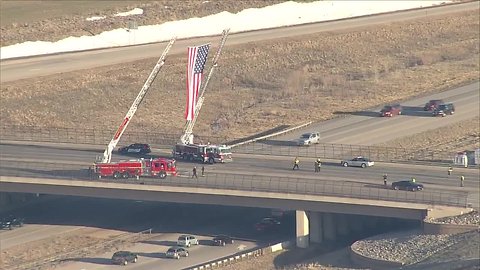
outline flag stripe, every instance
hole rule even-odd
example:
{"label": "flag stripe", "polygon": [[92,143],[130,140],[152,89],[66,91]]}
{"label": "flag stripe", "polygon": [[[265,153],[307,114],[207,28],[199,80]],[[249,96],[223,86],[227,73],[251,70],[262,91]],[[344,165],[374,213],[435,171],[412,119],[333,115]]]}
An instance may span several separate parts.
{"label": "flag stripe", "polygon": [[203,69],[204,69],[208,54],[210,44],[194,47],[188,47],[187,79],[187,102],[185,114],[185,120],[192,120],[194,116],[195,111],[195,105],[196,105],[202,78]]}

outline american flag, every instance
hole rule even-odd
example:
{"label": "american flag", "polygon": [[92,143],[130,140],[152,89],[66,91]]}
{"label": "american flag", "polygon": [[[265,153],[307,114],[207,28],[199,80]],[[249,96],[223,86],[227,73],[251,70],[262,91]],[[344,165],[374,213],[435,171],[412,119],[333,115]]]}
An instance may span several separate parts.
{"label": "american flag", "polygon": [[210,44],[200,45],[202,46],[193,47],[189,47],[188,50],[187,78],[187,103],[185,115],[185,120],[192,120],[194,116],[195,105],[196,105],[200,87],[202,79],[203,72],[207,58],[210,46]]}

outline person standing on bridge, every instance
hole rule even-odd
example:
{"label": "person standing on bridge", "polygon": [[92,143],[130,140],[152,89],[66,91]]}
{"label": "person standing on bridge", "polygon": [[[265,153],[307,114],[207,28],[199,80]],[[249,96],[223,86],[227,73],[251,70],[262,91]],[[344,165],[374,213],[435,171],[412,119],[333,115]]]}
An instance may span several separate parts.
{"label": "person standing on bridge", "polygon": [[295,157],[293,169],[292,170],[298,169],[299,171],[299,162],[300,162],[298,158],[299,157]]}
{"label": "person standing on bridge", "polygon": [[416,179],[412,177],[411,180],[411,182],[415,183],[416,181]]}
{"label": "person standing on bridge", "polygon": [[460,187],[464,187],[464,182],[465,178],[464,175],[461,175],[460,178]]}
{"label": "person standing on bridge", "polygon": [[386,172],[383,176],[384,187],[385,186],[387,186],[387,178],[388,176]]}
{"label": "person standing on bridge", "polygon": [[320,158],[317,158],[316,162],[315,163],[316,168],[315,166],[315,172],[320,172],[321,170],[321,166],[322,166]]}
{"label": "person standing on bridge", "polygon": [[450,176],[451,175],[453,170],[452,166],[451,165],[448,169],[448,176]]}
{"label": "person standing on bridge", "polygon": [[201,176],[204,177],[205,175],[205,168],[202,164],[201,172]]}
{"label": "person standing on bridge", "polygon": [[198,179],[196,166],[194,166],[192,172],[192,178],[196,177],[194,178]]}

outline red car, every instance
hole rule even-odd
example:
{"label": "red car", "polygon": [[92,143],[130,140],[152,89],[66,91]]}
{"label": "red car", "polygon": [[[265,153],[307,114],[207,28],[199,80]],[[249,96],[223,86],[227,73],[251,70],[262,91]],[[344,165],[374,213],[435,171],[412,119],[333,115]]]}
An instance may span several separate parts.
{"label": "red car", "polygon": [[401,115],[402,111],[402,109],[401,105],[397,104],[393,105],[389,105],[384,107],[380,112],[380,116],[385,117],[391,117],[397,115]]}
{"label": "red car", "polygon": [[430,100],[430,101],[426,103],[424,107],[424,111],[433,111],[439,107],[439,105],[444,104],[444,101],[442,100]]}
{"label": "red car", "polygon": [[274,218],[264,218],[259,222],[255,224],[255,227],[256,231],[263,231],[273,229],[281,225],[281,222]]}

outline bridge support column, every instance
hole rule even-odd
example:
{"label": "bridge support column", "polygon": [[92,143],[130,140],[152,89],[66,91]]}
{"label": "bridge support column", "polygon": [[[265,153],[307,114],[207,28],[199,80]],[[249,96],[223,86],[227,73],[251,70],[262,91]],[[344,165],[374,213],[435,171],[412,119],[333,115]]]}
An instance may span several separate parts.
{"label": "bridge support column", "polygon": [[324,213],[323,216],[322,221],[323,219],[323,239],[327,240],[328,241],[335,241],[336,239],[336,231],[334,217],[332,213]]}
{"label": "bridge support column", "polygon": [[297,247],[302,248],[307,248],[309,245],[309,221],[305,211],[297,210],[296,213],[296,243]]}
{"label": "bridge support column", "polygon": [[344,237],[349,235],[349,227],[347,215],[343,214],[336,214],[335,216],[335,220],[338,236],[340,236]]}
{"label": "bridge support column", "polygon": [[310,230],[310,242],[315,243],[321,243],[323,240],[323,233],[322,218],[322,214],[319,212],[309,212]]}

